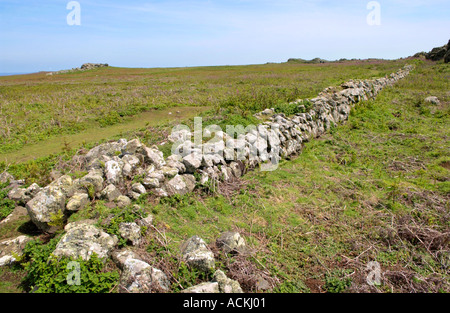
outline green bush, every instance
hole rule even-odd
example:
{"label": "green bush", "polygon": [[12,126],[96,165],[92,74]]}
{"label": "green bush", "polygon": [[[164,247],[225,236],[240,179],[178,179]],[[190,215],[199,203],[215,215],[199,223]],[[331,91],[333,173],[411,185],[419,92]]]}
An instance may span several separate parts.
{"label": "green bush", "polygon": [[21,288],[28,292],[45,293],[109,293],[117,283],[119,279],[119,275],[118,271],[105,271],[105,263],[93,253],[89,261],[85,261],[80,258],[76,261],[79,266],[79,281],[69,281],[72,277],[74,269],[69,263],[75,260],[65,257],[57,258],[51,254],[55,248],[61,236],[53,238],[49,243],[44,245],[38,240],[30,242],[26,245],[22,259],[22,265],[27,273],[21,283]]}
{"label": "green bush", "polygon": [[8,216],[14,210],[15,206],[15,202],[7,198],[7,195],[9,191],[9,189],[5,188],[9,185],[8,181],[7,183],[1,184],[0,185],[0,220],[2,220]]}

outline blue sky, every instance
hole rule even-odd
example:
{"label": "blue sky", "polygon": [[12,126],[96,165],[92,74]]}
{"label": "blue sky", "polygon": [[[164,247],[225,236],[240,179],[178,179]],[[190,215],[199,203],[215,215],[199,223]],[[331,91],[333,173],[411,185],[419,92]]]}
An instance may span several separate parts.
{"label": "blue sky", "polygon": [[208,0],[183,0],[154,1],[132,0],[125,1],[107,0],[79,0],[81,11],[81,25],[68,26],[66,18],[70,11],[66,9],[69,0],[0,0],[0,72],[32,72],[44,70],[56,70],[77,67],[86,62],[97,62],[126,67],[164,67],[210,65],[253,64],[269,62],[283,62],[292,57],[311,59],[317,56],[326,59],[378,57],[390,59],[404,57],[445,44],[450,38],[450,0],[402,0],[380,1],[381,26],[369,26],[366,19],[371,10],[367,9],[368,0],[339,1],[317,0]]}

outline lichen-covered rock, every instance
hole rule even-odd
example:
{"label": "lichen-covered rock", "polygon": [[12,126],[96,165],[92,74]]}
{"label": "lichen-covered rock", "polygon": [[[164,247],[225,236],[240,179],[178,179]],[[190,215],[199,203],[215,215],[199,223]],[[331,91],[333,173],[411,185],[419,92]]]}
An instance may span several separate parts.
{"label": "lichen-covered rock", "polygon": [[124,249],[120,250],[116,250],[111,253],[111,257],[115,264],[121,269],[125,268],[124,267],[125,262],[129,259],[139,259],[139,258],[136,253],[128,249]]}
{"label": "lichen-covered rock", "polygon": [[140,141],[139,139],[134,139],[129,141],[128,141],[126,145],[122,148],[122,154],[127,154],[131,155],[136,154],[141,148],[142,150],[143,145]]}
{"label": "lichen-covered rock", "polygon": [[131,205],[132,202],[130,198],[126,196],[121,195],[114,200],[119,208],[123,208],[127,206]]}
{"label": "lichen-covered rock", "polygon": [[86,161],[88,164],[93,160],[97,158],[101,159],[101,156],[105,155],[111,157],[115,156],[121,153],[123,148],[124,148],[127,143],[127,141],[123,139],[120,140],[116,142],[110,142],[99,145],[93,148],[87,153],[85,157]]}
{"label": "lichen-covered rock", "polygon": [[118,185],[122,180],[122,174],[123,162],[119,162],[115,160],[111,160],[105,163],[105,170],[106,182],[107,184],[111,184]]}
{"label": "lichen-covered rock", "polygon": [[201,238],[197,236],[193,236],[181,245],[181,250],[183,257],[187,264],[198,269],[199,270],[205,272],[209,272],[215,269],[215,262],[214,255],[211,250],[210,251],[205,242]]}
{"label": "lichen-covered rock", "polygon": [[106,200],[111,202],[115,200],[122,195],[120,191],[117,189],[115,185],[111,184],[110,184],[104,188],[101,193],[101,197]]}
{"label": "lichen-covered rock", "polygon": [[[81,178],[74,181],[73,186],[74,193],[75,192],[82,193],[86,193],[90,195],[91,196],[89,197],[94,196],[102,191],[104,181],[103,176],[101,172],[96,170],[91,170],[88,174]],[[89,193],[93,192],[94,194],[92,195]]]}
{"label": "lichen-covered rock", "polygon": [[243,293],[243,291],[239,283],[240,282],[238,282],[227,277],[223,271],[219,270],[218,270],[214,273],[213,278],[213,282],[217,282],[219,286],[219,289],[221,293]]}
{"label": "lichen-covered rock", "polygon": [[10,265],[18,260],[15,259],[23,255],[23,250],[26,244],[33,239],[27,236],[20,236],[13,239],[11,239],[0,241],[0,266]]}
{"label": "lichen-covered rock", "polygon": [[246,248],[246,246],[245,239],[237,232],[225,232],[221,234],[221,235],[217,240],[217,246],[222,249],[225,253],[236,252],[244,252]]}
{"label": "lichen-covered rock", "polygon": [[146,190],[144,186],[140,183],[134,183],[131,188],[133,192],[135,192],[139,194],[143,194],[146,193]]}
{"label": "lichen-covered rock", "polygon": [[8,194],[8,198],[14,201],[19,205],[24,205],[34,197],[41,189],[36,183],[31,184],[28,188],[21,188],[17,186],[13,187],[9,192]]}
{"label": "lichen-covered rock", "polygon": [[52,218],[53,214],[58,214],[60,211],[63,215],[65,212],[65,203],[66,197],[60,189],[56,187],[50,187],[48,186],[43,189],[32,199],[26,204],[26,208],[29,216],[32,221],[40,230],[51,233],[57,230],[57,228],[48,224],[52,222]]}
{"label": "lichen-covered rock", "polygon": [[60,189],[63,194],[68,198],[72,196],[74,193],[73,185],[73,181],[72,178],[68,175],[63,175],[56,180],[52,182],[49,186],[54,187]]}
{"label": "lichen-covered rock", "polygon": [[164,166],[160,168],[164,176],[168,178],[172,178],[176,176],[179,172],[180,171],[176,168],[173,168],[168,166]]}
{"label": "lichen-covered rock", "polygon": [[195,188],[196,181],[194,175],[185,174],[183,175],[177,175],[169,181],[166,184],[165,188],[169,196],[176,195],[176,194],[183,195],[192,192]]}
{"label": "lichen-covered rock", "polygon": [[168,291],[170,286],[168,278],[161,270],[154,268],[147,263],[140,260],[129,258],[124,262],[122,276],[121,274],[120,283],[121,287],[130,293],[148,293],[152,291]]}
{"label": "lichen-covered rock", "polygon": [[92,254],[95,253],[100,258],[108,258],[112,250],[116,245],[118,241],[117,237],[106,233],[93,225],[84,223],[80,224],[74,224],[70,223],[64,228],[67,232],[60,240],[52,254],[57,257],[62,256],[71,257],[75,259],[80,257],[84,260],[89,260]]}
{"label": "lichen-covered rock", "polygon": [[197,153],[192,153],[188,155],[186,155],[183,159],[183,164],[185,165],[187,174],[188,173],[193,173],[201,166],[202,162],[202,155]]}
{"label": "lichen-covered rock", "polygon": [[140,242],[142,237],[141,232],[141,227],[135,223],[134,222],[128,223],[122,222],[124,223],[120,223],[119,228],[119,232],[122,237],[127,240],[131,241],[132,245],[138,245]]}
{"label": "lichen-covered rock", "polygon": [[157,178],[147,177],[142,181],[142,183],[147,189],[151,189],[160,187],[160,182]]}
{"label": "lichen-covered rock", "polygon": [[71,212],[75,212],[80,210],[84,208],[89,202],[89,197],[87,194],[83,193],[75,193],[69,200],[66,206],[66,209]]}
{"label": "lichen-covered rock", "polygon": [[147,147],[143,147],[140,152],[144,157],[144,162],[148,164],[153,164],[157,167],[155,168],[160,168],[166,164],[162,152],[156,149],[149,148]]}
{"label": "lichen-covered rock", "polygon": [[219,287],[219,283],[217,282],[205,282],[188,288],[181,291],[181,293],[220,293]]}

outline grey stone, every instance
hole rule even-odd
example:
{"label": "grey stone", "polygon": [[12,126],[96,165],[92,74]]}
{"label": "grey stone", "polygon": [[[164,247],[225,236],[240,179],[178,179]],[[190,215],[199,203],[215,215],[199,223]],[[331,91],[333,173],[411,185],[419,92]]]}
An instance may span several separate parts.
{"label": "grey stone", "polygon": [[430,96],[426,98],[425,97],[425,102],[430,103],[435,105],[439,105],[440,103],[439,99],[435,96]]}
{"label": "grey stone", "polygon": [[119,208],[123,208],[127,206],[131,205],[132,202],[130,198],[126,196],[121,195],[114,200]]}
{"label": "grey stone", "polygon": [[43,189],[32,199],[26,204],[27,211],[30,218],[35,225],[41,230],[47,232],[53,232],[57,230],[55,227],[49,225],[50,222],[52,222],[52,215],[60,212],[64,214],[66,210],[65,209],[65,202],[66,198],[62,191],[58,188],[49,186]]}
{"label": "grey stone", "polygon": [[213,282],[217,282],[219,286],[219,291],[222,293],[243,293],[243,291],[239,283],[238,282],[227,277],[223,271],[219,270],[218,270],[214,273],[213,278]]}
{"label": "grey stone", "polygon": [[166,275],[160,270],[151,266],[147,263],[140,260],[130,258],[125,261],[120,281],[121,286],[129,293],[147,293],[153,291],[168,291],[170,284]]}
{"label": "grey stone", "polygon": [[85,157],[88,164],[93,160],[97,158],[99,159],[104,155],[111,157],[115,156],[121,153],[123,149],[127,142],[123,140],[119,140],[121,141],[114,142],[110,142],[99,145],[93,148],[87,153]]}
{"label": "grey stone", "polygon": [[78,211],[86,207],[86,206],[89,202],[89,198],[87,194],[83,193],[75,193],[69,200],[66,206],[67,211],[73,212]]}
{"label": "grey stone", "polygon": [[141,227],[132,221],[131,223],[120,223],[119,228],[119,232],[122,237],[132,242],[132,245],[137,245],[140,243],[141,239]]}
{"label": "grey stone", "polygon": [[221,234],[221,235],[217,240],[217,244],[225,253],[236,252],[244,252],[246,248],[246,246],[245,239],[237,232],[225,232]]}
{"label": "grey stone", "polygon": [[25,235],[14,238],[0,241],[0,266],[10,265],[17,261],[16,257],[21,257],[23,254],[23,250],[26,244],[33,239]]}
{"label": "grey stone", "polygon": [[122,174],[123,162],[118,162],[114,160],[112,160],[105,163],[105,169],[106,183],[111,184],[117,185],[121,183],[122,181]]}
{"label": "grey stone", "polygon": [[120,195],[121,197],[121,192],[112,184],[110,184],[104,188],[101,193],[101,196],[102,198],[107,200],[108,201],[112,201],[116,200]]}
{"label": "grey stone", "polygon": [[141,152],[144,157],[144,162],[148,163],[149,164],[153,164],[157,167],[155,168],[160,168],[165,165],[165,161],[162,152],[156,149],[148,148],[149,147],[144,147],[141,151]]}
{"label": "grey stone", "polygon": [[197,153],[191,153],[183,158],[183,162],[186,168],[186,172],[189,173],[193,173],[201,166],[202,162],[202,155]]}
{"label": "grey stone", "polygon": [[183,257],[187,264],[201,271],[206,272],[213,271],[215,268],[215,263],[214,254],[208,248],[205,242],[199,236],[194,236],[189,239],[182,244],[181,250]]}
{"label": "grey stone", "polygon": [[175,195],[176,194],[183,195],[192,192],[195,188],[195,183],[196,185],[195,179],[193,175],[185,174],[183,175],[177,175],[166,183],[166,189],[169,196]]}
{"label": "grey stone", "polygon": [[118,241],[117,237],[113,235],[112,236],[92,225],[83,223],[76,225],[70,224],[66,225],[65,230],[68,232],[61,238],[52,254],[57,257],[62,256],[71,257],[77,260],[80,256],[84,260],[89,260],[94,252],[99,258],[108,258],[112,250],[116,245]]}

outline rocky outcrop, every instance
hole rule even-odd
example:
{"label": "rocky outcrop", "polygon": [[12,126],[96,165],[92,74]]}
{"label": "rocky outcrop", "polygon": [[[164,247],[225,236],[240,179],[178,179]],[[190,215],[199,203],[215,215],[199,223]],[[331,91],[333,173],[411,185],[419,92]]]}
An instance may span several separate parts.
{"label": "rocky outcrop", "polygon": [[413,57],[418,57],[423,56],[427,59],[433,61],[438,61],[443,59],[445,63],[446,63],[450,62],[450,39],[449,41],[446,45],[439,47],[434,48],[429,52],[428,53],[424,52],[416,53]]}

